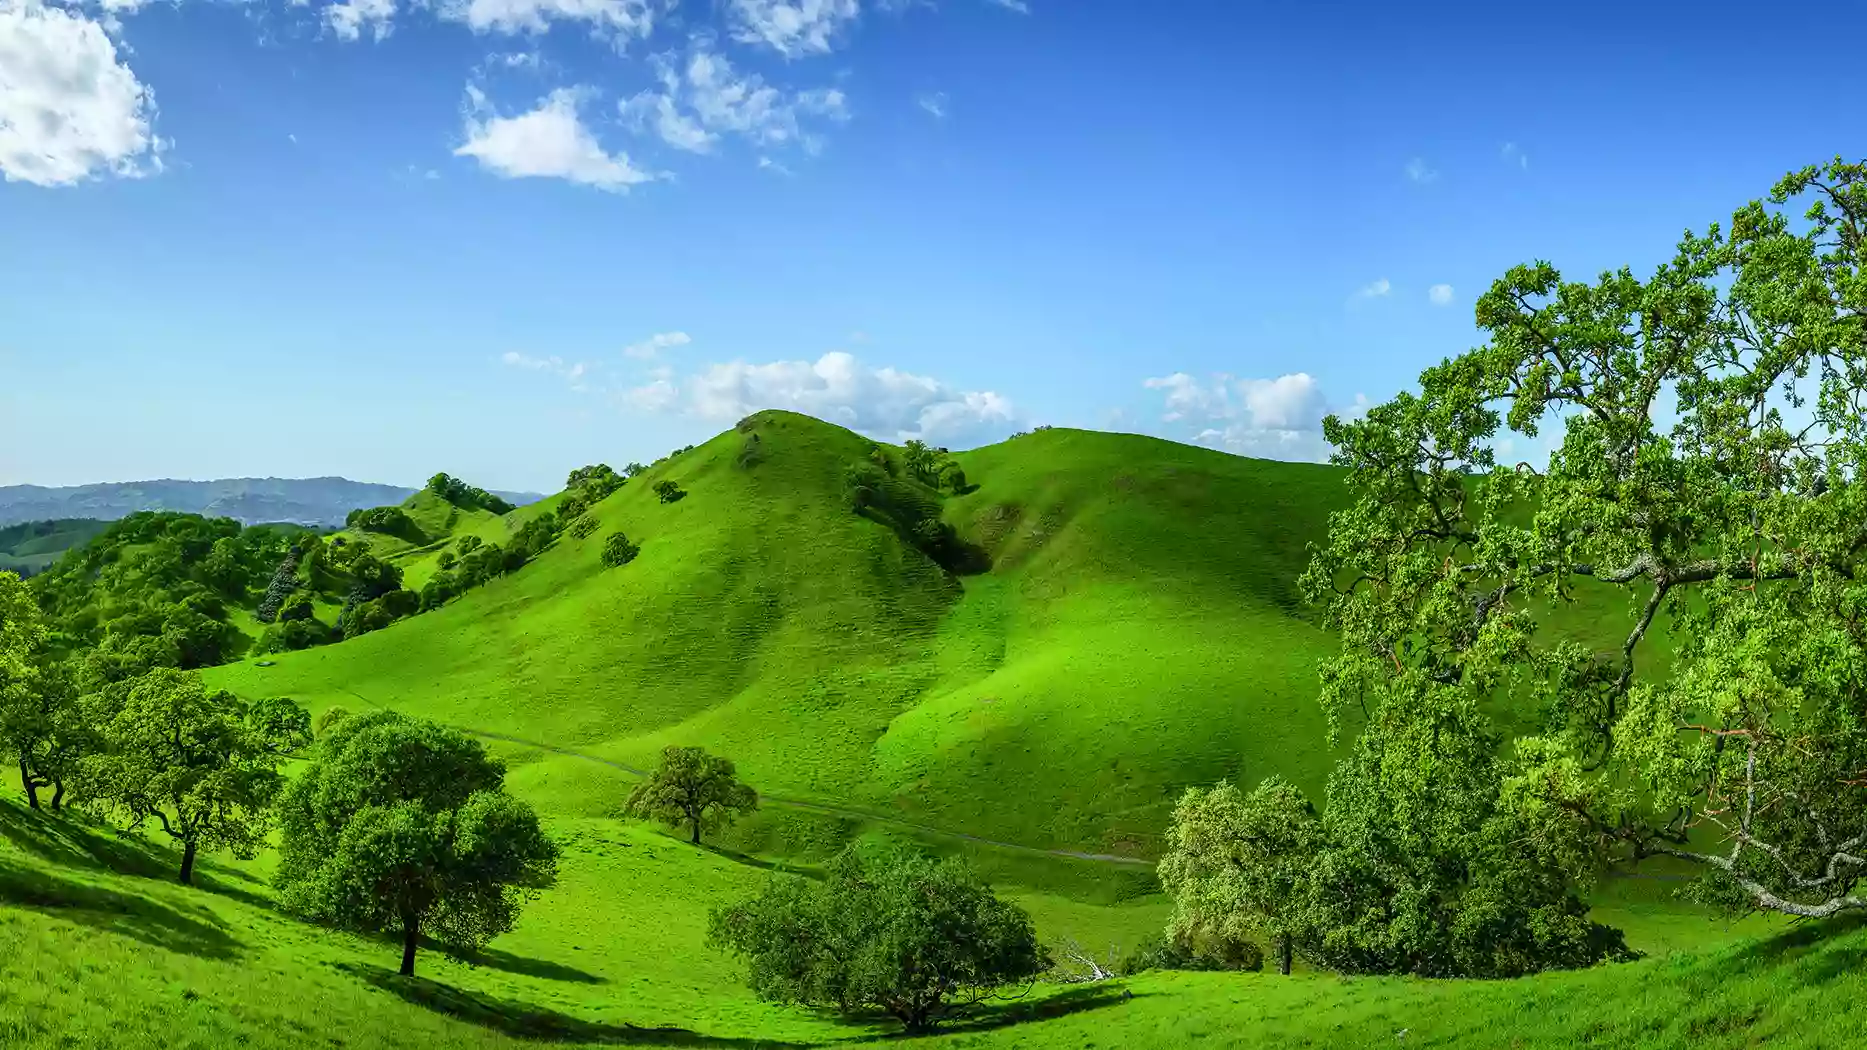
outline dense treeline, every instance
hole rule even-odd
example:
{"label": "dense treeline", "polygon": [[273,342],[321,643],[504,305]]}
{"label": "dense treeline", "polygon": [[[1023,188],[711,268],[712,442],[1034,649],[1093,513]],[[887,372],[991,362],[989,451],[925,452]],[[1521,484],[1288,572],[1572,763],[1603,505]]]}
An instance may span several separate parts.
{"label": "dense treeline", "polygon": [[500,497],[445,473],[439,473],[428,481],[426,490],[459,508],[484,510],[501,515],[509,513],[515,509],[514,505]]}
{"label": "dense treeline", "polygon": [[850,465],[844,483],[854,513],[886,525],[945,569],[957,573],[981,571],[985,566],[984,554],[961,538],[952,525],[941,518],[943,497],[973,490],[962,468],[949,457],[948,450],[910,439],[899,454],[879,445],[870,445],[868,460]]}

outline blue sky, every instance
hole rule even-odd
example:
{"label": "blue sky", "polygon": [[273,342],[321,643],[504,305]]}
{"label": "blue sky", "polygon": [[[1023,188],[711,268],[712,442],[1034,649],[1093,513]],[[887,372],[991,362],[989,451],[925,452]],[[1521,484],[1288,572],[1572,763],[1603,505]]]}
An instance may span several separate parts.
{"label": "blue sky", "polygon": [[344,4],[212,0],[0,1],[0,484],[321,473],[411,484],[441,469],[492,487],[552,490],[580,463],[641,461],[715,433],[756,407],[796,407],[893,440],[912,435],[964,448],[1039,422],[1138,431],[1282,458],[1323,458],[1319,418],[1402,390],[1428,364],[1473,345],[1472,300],[1511,264],[1545,257],[1573,276],[1665,258],[1681,231],[1723,218],[1791,167],[1862,150],[1867,67],[1820,51],[1867,24],[1862,7],[1776,5],[1765,23],[1740,4],[1393,5],[1081,0],[349,0]]}

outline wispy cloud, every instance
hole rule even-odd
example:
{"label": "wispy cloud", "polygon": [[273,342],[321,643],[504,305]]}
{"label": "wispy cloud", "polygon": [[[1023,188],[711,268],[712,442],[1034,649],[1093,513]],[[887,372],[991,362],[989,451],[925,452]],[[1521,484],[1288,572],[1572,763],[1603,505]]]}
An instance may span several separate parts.
{"label": "wispy cloud", "polygon": [[563,378],[573,390],[582,391],[588,389],[587,380],[594,366],[584,362],[568,362],[559,356],[537,357],[514,351],[507,351],[500,359],[503,364],[524,370],[549,373]]}
{"label": "wispy cloud", "polygon": [[827,53],[833,49],[847,26],[858,18],[859,8],[857,0],[728,0],[727,17],[734,39],[742,43],[764,45],[787,57]]}
{"label": "wispy cloud", "polygon": [[696,153],[710,153],[722,135],[736,135],[766,149],[799,145],[814,153],[822,140],[806,127],[809,120],[841,122],[849,118],[846,98],[839,88],[788,91],[768,84],[758,73],[738,72],[731,62],[701,39],[681,63],[664,54],[652,59],[663,90],[641,92],[620,104],[620,115],[640,133],[652,133],[670,146]]}
{"label": "wispy cloud", "polygon": [[1454,290],[1451,285],[1442,283],[1431,286],[1428,291],[1429,301],[1436,306],[1444,306],[1453,302]]}
{"label": "wispy cloud", "polygon": [[1419,157],[1414,157],[1407,162],[1403,169],[1408,179],[1413,182],[1419,184],[1431,183],[1437,179],[1439,174],[1436,170],[1430,168],[1424,159]]}
{"label": "wispy cloud", "polygon": [[367,32],[373,40],[380,41],[386,38],[392,30],[396,9],[395,0],[347,0],[324,7],[322,16],[325,24],[340,40],[356,41]]}
{"label": "wispy cloud", "polygon": [[948,95],[944,92],[920,93],[916,98],[917,105],[923,110],[937,119],[944,119],[948,113]]}
{"label": "wispy cloud", "polygon": [[650,360],[656,358],[662,350],[688,345],[692,341],[689,335],[680,331],[654,334],[642,341],[629,345],[622,350],[624,356],[640,360]]}
{"label": "wispy cloud", "polygon": [[1381,277],[1357,290],[1353,297],[1356,301],[1384,297],[1390,294],[1392,287],[1387,278]]}
{"label": "wispy cloud", "polygon": [[1508,163],[1514,163],[1521,169],[1527,170],[1529,163],[1527,155],[1522,148],[1513,142],[1506,142],[1501,149],[1501,157]]}
{"label": "wispy cloud", "polygon": [[986,0],[993,5],[1008,10],[1023,14],[1028,14],[1030,10],[1027,0]]}

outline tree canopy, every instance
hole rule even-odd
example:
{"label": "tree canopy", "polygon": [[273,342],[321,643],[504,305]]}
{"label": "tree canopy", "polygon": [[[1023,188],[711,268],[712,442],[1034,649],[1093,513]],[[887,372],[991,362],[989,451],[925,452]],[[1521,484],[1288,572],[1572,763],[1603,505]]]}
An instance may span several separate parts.
{"label": "tree canopy", "polygon": [[927,1031],[966,1008],[999,994],[1006,986],[1035,979],[1051,964],[1027,915],[1015,905],[999,900],[960,858],[936,862],[907,850],[889,851],[868,859],[853,847],[834,860],[821,883],[778,874],[760,896],[712,912],[709,937],[715,946],[746,959],[749,985],[761,999],[854,1011],[865,1008],[882,1008],[913,1032]]}
{"label": "tree canopy", "polygon": [[702,833],[723,827],[742,813],[757,809],[758,793],[737,780],[734,762],[696,747],[670,746],[664,750],[659,767],[630,794],[624,811],[638,817],[660,820],[672,826],[689,828],[691,843],[700,844]]}
{"label": "tree canopy", "polygon": [[400,933],[403,947],[400,973],[412,976],[420,937],[426,933],[453,954],[470,954],[491,938],[512,928],[528,895],[554,882],[558,849],[543,831],[532,808],[503,791],[504,765],[477,741],[453,729],[391,712],[372,712],[325,723],[309,767],[280,800],[280,864],[275,878],[283,905],[303,917],[356,931]]}
{"label": "tree canopy", "polygon": [[279,768],[284,756],[309,744],[309,715],[288,700],[269,700],[251,706],[225,690],[206,690],[197,674],[164,667],[134,679],[113,683],[89,700],[89,712],[101,743],[81,764],[85,802],[124,820],[131,829],[153,820],[183,847],[179,881],[189,884],[199,850],[225,849],[242,858],[254,856],[270,826],[270,807],[285,782]]}
{"label": "tree canopy", "polygon": [[[1355,493],[1303,583],[1344,636],[1341,652],[1324,671],[1324,700],[1337,719],[1366,709],[1426,724],[1482,699],[1503,698],[1546,715],[1499,772],[1501,804],[1571,848],[1579,840],[1610,844],[1625,859],[1664,854],[1701,865],[1707,899],[1814,918],[1867,906],[1856,889],[1867,864],[1867,698],[1867,410],[1867,166],[1837,162],[1793,172],[1723,225],[1684,235],[1674,256],[1643,281],[1626,269],[1574,282],[1543,261],[1511,269],[1476,304],[1486,343],[1423,372],[1419,391],[1324,427]],[[1625,607],[1624,625],[1608,648],[1562,628],[1561,610],[1580,601],[1595,611]],[[1548,440],[1550,458],[1502,452]]]}

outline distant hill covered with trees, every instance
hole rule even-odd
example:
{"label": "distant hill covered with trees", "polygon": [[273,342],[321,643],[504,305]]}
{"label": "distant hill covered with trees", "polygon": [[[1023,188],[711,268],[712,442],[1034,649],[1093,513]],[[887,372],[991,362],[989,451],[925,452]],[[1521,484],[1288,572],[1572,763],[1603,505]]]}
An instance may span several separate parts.
{"label": "distant hill covered with trees", "polygon": [[[414,488],[358,482],[336,477],[304,479],[248,478],[205,481],[161,480],[93,484],[69,487],[0,486],[0,526],[45,520],[86,518],[112,521],[143,511],[164,511],[199,514],[211,518],[231,518],[246,526],[274,522],[339,528],[353,511],[401,502],[415,492]],[[491,494],[514,505],[526,505],[541,498],[538,494],[499,492]]]}

